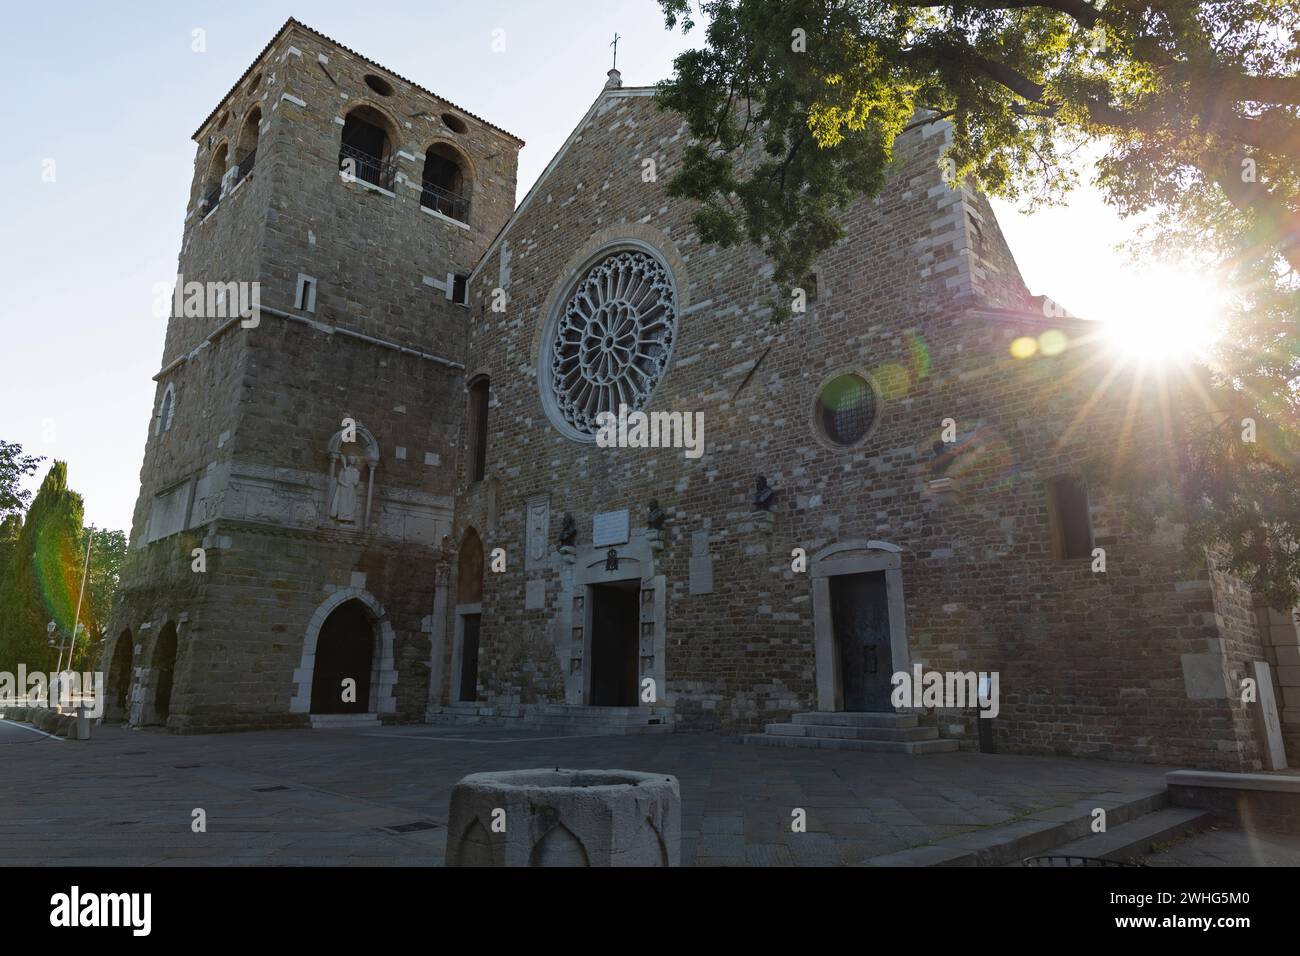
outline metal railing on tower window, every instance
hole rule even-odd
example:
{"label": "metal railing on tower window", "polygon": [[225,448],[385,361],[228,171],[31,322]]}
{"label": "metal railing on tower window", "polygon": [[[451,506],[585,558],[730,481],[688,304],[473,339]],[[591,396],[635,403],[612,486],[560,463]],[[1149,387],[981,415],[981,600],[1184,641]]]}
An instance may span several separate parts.
{"label": "metal railing on tower window", "polygon": [[350,173],[353,178],[366,182],[384,189],[392,190],[396,172],[396,163],[390,160],[386,162],[379,157],[352,146],[344,144],[339,151],[339,167],[344,174]]}
{"label": "metal railing on tower window", "polygon": [[456,220],[463,222],[468,222],[468,213],[469,199],[463,194],[446,189],[425,180],[422,184],[421,205]]}
{"label": "metal railing on tower window", "polygon": [[221,198],[222,188],[219,184],[202,198],[202,211],[203,215],[210,213],[218,204]]}
{"label": "metal railing on tower window", "polygon": [[252,169],[254,165],[256,157],[256,147],[247,153],[237,164],[237,170],[235,178],[236,182],[241,181]]}

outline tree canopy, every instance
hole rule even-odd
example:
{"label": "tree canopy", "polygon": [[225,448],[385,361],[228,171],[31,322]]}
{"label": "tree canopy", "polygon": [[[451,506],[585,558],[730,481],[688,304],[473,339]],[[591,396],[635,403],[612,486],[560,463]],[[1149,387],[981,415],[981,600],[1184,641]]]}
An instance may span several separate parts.
{"label": "tree canopy", "polygon": [[[882,190],[896,137],[911,127],[945,121],[953,136],[945,157],[953,182],[967,178],[986,193],[1033,204],[1062,201],[1086,173],[1120,214],[1141,217],[1140,254],[1193,261],[1231,290],[1228,327],[1213,356],[1209,414],[1180,432],[1187,480],[1170,500],[1192,546],[1225,550],[1229,567],[1281,608],[1296,604],[1300,564],[1300,181],[1300,0],[967,0],[702,0],[705,44],[680,55],[658,94],[661,105],[684,116],[691,138],[668,192],[698,201],[694,224],[703,241],[725,245],[747,240],[763,248],[774,265],[774,282],[787,293],[843,235],[841,213],[851,201]],[[692,0],[659,0],[669,29],[695,27]],[[1260,440],[1244,443],[1236,431],[1243,416],[1259,420]]]}
{"label": "tree canopy", "polygon": [[68,489],[66,463],[54,461],[28,510],[0,584],[0,669],[14,671],[22,663],[30,670],[53,671],[58,652],[48,647],[47,622],[53,620],[67,635],[71,635],[81,581],[82,562],[80,550],[83,506],[81,496]]}
{"label": "tree canopy", "polygon": [[24,455],[20,444],[6,442],[0,439],[0,519],[23,510],[31,500],[31,493],[21,487],[21,482],[24,477],[35,473],[42,458],[35,456]]}

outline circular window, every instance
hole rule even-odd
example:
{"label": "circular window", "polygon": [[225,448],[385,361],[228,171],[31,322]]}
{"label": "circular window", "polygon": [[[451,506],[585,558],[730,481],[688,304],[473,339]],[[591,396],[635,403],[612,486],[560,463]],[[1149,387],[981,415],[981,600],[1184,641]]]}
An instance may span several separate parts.
{"label": "circular window", "polygon": [[467,132],[467,127],[463,120],[453,114],[447,113],[442,113],[441,118],[442,122],[450,129],[454,132],[460,134]]}
{"label": "circular window", "polygon": [[677,320],[675,284],[669,270],[655,256],[637,249],[609,253],[597,260],[567,292],[549,326],[539,367],[543,370],[543,401],[552,420],[569,438],[592,440],[599,427],[598,417],[603,411],[617,414],[621,405],[632,411],[643,409],[665,370],[671,352]]}
{"label": "circular window", "polygon": [[262,74],[259,72],[253,76],[248,85],[248,92],[251,92],[257,89],[262,79]]}
{"label": "circular window", "polygon": [[870,383],[860,375],[850,373],[836,376],[823,385],[816,402],[816,421],[823,435],[830,441],[838,445],[847,446],[860,442],[867,434],[875,420],[877,409],[876,395]]}
{"label": "circular window", "polygon": [[369,74],[365,76],[364,81],[368,87],[381,96],[390,96],[393,92],[393,87],[385,80],[373,74]]}

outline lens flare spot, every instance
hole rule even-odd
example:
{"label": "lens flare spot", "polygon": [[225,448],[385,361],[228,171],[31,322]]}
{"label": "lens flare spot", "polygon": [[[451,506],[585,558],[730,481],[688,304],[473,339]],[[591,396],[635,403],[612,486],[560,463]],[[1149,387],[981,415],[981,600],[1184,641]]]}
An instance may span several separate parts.
{"label": "lens flare spot", "polygon": [[1055,356],[1064,352],[1069,344],[1068,336],[1061,330],[1047,330],[1037,340],[1038,349],[1046,356]]}
{"label": "lens flare spot", "polygon": [[1025,336],[1015,339],[1010,346],[1010,352],[1013,357],[1017,359],[1027,359],[1033,356],[1037,351],[1039,347],[1038,341],[1034,337]]}

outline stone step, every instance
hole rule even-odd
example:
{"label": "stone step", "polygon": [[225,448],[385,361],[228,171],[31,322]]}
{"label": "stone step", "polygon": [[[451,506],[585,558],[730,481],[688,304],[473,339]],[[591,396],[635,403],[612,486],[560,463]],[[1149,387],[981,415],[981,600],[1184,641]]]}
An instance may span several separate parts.
{"label": "stone step", "polygon": [[1211,812],[1196,809],[1171,807],[1154,811],[1117,826],[1109,826],[1106,832],[1093,834],[1051,849],[1048,853],[1052,855],[1078,856],[1124,861],[1142,857],[1151,852],[1153,844],[1169,841],[1204,829],[1212,822]]}
{"label": "stone step", "polygon": [[829,726],[886,727],[901,728],[914,727],[918,725],[917,714],[901,714],[889,712],[806,712],[794,714],[791,719],[794,724],[809,724]]}
{"label": "stone step", "polygon": [[667,712],[661,708],[639,707],[616,707],[569,705],[543,705],[540,712],[543,717],[553,715],[569,717],[597,719],[620,718],[643,718],[648,715],[660,715]]}
{"label": "stone step", "polygon": [[533,731],[541,730],[558,735],[578,736],[599,735],[616,736],[673,733],[672,723],[612,725],[604,725],[589,723],[566,723],[557,721],[553,723],[543,723],[533,722],[521,723],[521,728]]}
{"label": "stone step", "polygon": [[651,723],[667,723],[672,721],[670,715],[646,711],[637,714],[625,715],[580,714],[576,713],[546,713],[520,718],[530,723],[565,722],[598,725],[637,725]]}
{"label": "stone step", "polygon": [[1056,848],[1090,834],[1094,810],[1099,807],[1105,809],[1109,826],[1115,828],[1168,805],[1169,797],[1164,787],[1126,792],[1107,792],[1058,807],[1049,808],[1003,824],[985,827],[936,842],[868,859],[861,866],[993,866],[1016,865],[1027,857],[1062,852]]}
{"label": "stone step", "polygon": [[361,714],[334,714],[310,715],[310,726],[315,729],[349,729],[358,727],[375,728],[383,726],[377,714],[371,713]]}
{"label": "stone step", "polygon": [[889,753],[895,753],[915,755],[954,752],[960,749],[956,740],[940,739],[909,741],[849,739],[758,734],[749,734],[742,737],[742,742],[771,746],[795,747]]}
{"label": "stone step", "polygon": [[937,739],[939,735],[938,728],[917,726],[903,727],[870,727],[789,723],[789,724],[766,724],[765,733],[772,735],[795,737],[813,737],[825,739],[853,739],[891,741],[917,741]]}

